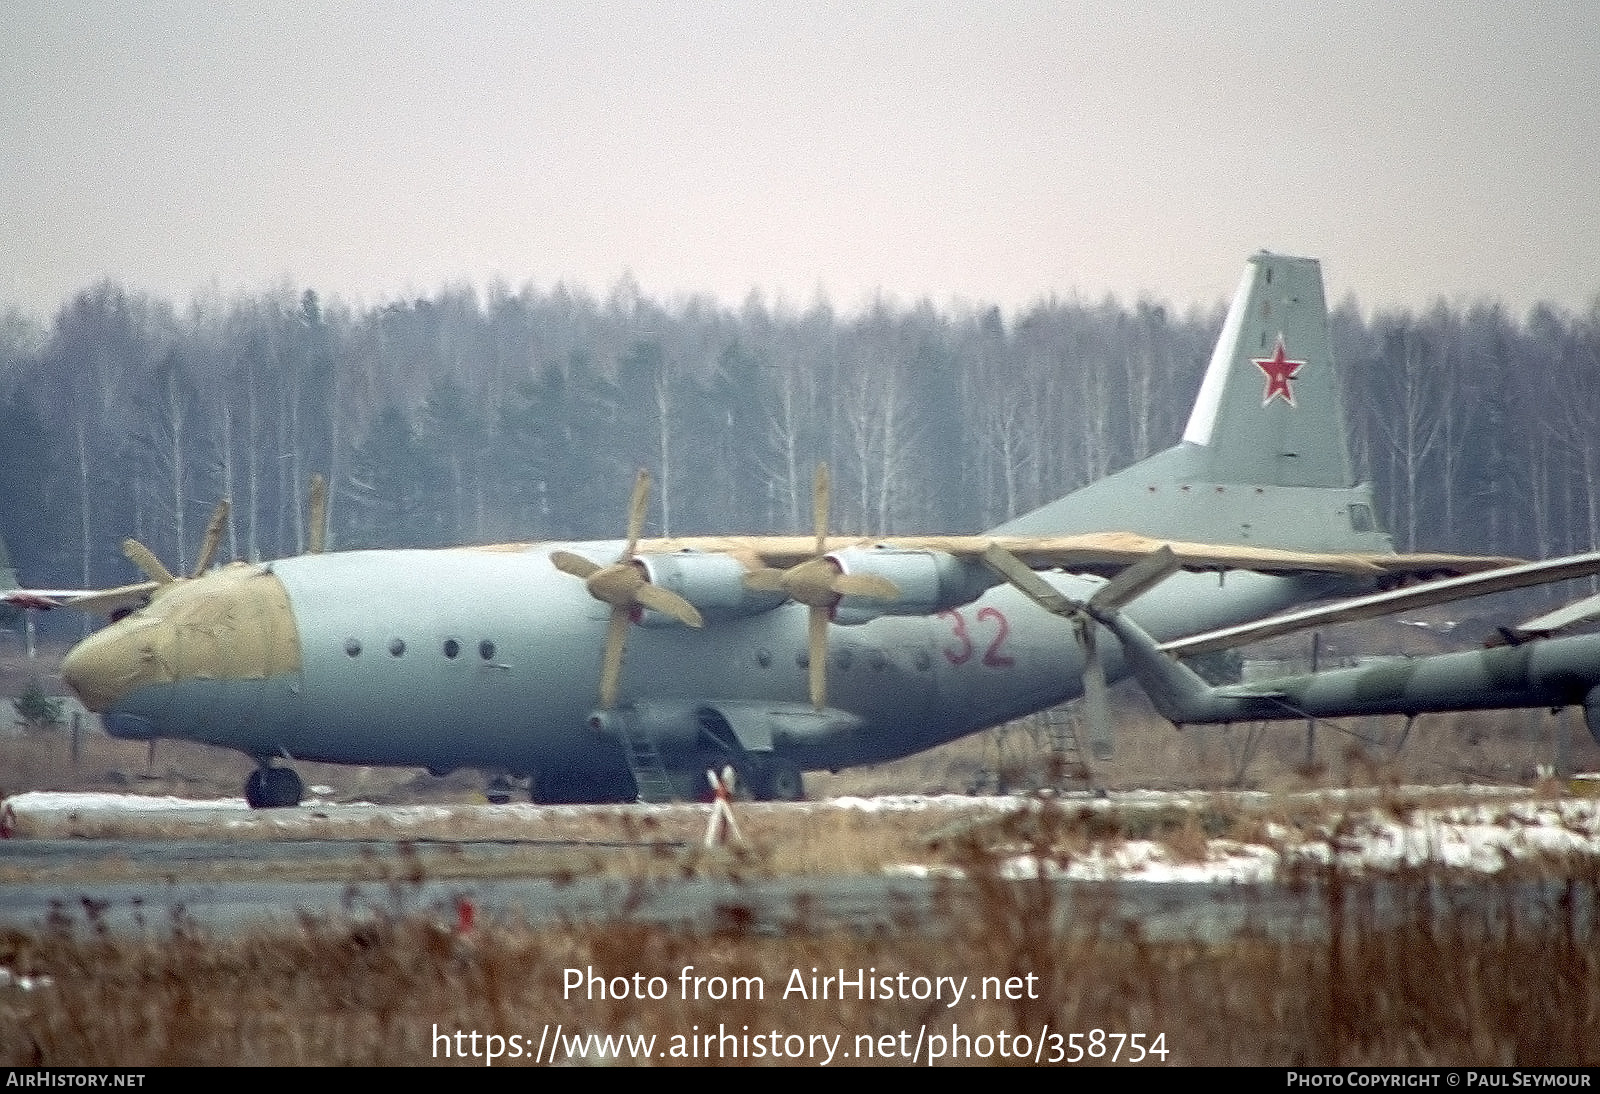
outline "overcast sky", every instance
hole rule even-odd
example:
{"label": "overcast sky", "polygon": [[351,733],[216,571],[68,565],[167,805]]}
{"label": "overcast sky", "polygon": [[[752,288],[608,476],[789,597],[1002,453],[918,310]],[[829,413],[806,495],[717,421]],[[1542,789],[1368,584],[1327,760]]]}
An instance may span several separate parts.
{"label": "overcast sky", "polygon": [[848,312],[879,291],[897,300],[995,302],[1011,310],[1048,295],[1149,294],[1181,306],[1222,301],[1256,248],[1321,256],[1330,294],[1381,307],[1497,297],[1520,309],[1537,300],[1585,308],[1600,292],[1600,3],[1216,3],[1164,0],[1131,15],[1108,3],[694,3],[150,3],[0,1],[0,300],[43,315],[101,276],[182,301],[196,290],[256,291],[288,282],[359,302],[433,291],[445,282],[576,283],[602,295],[625,271],[659,299],[704,292],[736,305],[753,289],[802,308],[822,294]]}

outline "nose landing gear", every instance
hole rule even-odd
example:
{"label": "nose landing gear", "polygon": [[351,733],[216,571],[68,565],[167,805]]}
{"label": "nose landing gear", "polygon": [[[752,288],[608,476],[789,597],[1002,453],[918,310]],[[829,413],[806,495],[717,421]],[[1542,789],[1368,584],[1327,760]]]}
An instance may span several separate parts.
{"label": "nose landing gear", "polygon": [[291,768],[262,765],[251,772],[244,785],[244,795],[248,805],[253,809],[270,808],[287,808],[299,805],[303,794],[303,784],[297,773]]}

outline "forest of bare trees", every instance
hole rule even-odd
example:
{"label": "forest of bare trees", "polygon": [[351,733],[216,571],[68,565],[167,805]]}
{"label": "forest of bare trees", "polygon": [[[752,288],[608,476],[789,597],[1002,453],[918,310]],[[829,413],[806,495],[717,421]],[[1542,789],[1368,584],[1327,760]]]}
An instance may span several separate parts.
{"label": "forest of bare trees", "polygon": [[[331,545],[342,548],[619,535],[635,467],[650,467],[658,484],[652,534],[807,529],[810,474],[819,459],[833,469],[836,529],[876,533],[984,529],[1176,441],[1222,319],[1222,307],[1180,315],[1154,302],[1048,300],[1007,317],[994,307],[956,311],[879,302],[846,317],[821,303],[799,311],[751,298],[737,311],[698,298],[663,305],[624,279],[602,299],[569,288],[453,290],[355,310],[305,289],[178,305],[103,282],[76,294],[44,326],[14,309],[0,311],[0,526],[26,583],[97,586],[135,579],[118,546],[128,534],[144,540],[175,569],[189,567],[209,511],[222,495],[234,502],[225,555],[258,560],[303,549],[307,479],[319,471],[332,482]],[[1374,482],[1397,546],[1547,557],[1600,545],[1600,300],[1584,315],[1540,307],[1521,317],[1490,304],[1368,315],[1352,299],[1331,319],[1357,468]]]}

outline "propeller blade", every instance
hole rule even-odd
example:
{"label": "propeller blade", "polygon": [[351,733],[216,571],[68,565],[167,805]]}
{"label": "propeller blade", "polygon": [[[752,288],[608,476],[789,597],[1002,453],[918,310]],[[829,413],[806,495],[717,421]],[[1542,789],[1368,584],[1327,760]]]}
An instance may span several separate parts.
{"label": "propeller blade", "polygon": [[219,545],[229,517],[231,505],[227,498],[223,498],[219,502],[214,511],[206,530],[199,556],[190,576],[199,577],[208,569]]}
{"label": "propeller blade", "polygon": [[1082,609],[1082,604],[1063,595],[1013,554],[1000,546],[991,545],[981,554],[982,561],[993,571],[1046,611],[1061,616],[1070,616]]}
{"label": "propeller blade", "polygon": [[1156,551],[1142,558],[1118,573],[1092,596],[1088,604],[1091,609],[1116,610],[1137,599],[1182,567],[1169,546],[1164,545]]}
{"label": "propeller blade", "polygon": [[308,517],[309,523],[307,549],[308,554],[322,554],[326,544],[328,498],[326,479],[320,474],[313,474],[310,481],[308,508]]}
{"label": "propeller blade", "polygon": [[746,572],[742,578],[743,586],[754,591],[779,593],[786,591],[784,580],[784,571],[774,568],[767,567]]}
{"label": "propeller blade", "polygon": [[1083,679],[1086,714],[1088,719],[1091,749],[1098,760],[1108,760],[1112,754],[1112,734],[1107,683],[1096,637],[1096,625],[1088,616],[1079,615],[1074,621],[1078,642],[1085,656]]}
{"label": "propeller blade", "polygon": [[826,608],[813,606],[808,611],[808,626],[809,696],[814,709],[821,711],[826,707],[827,695],[826,683],[827,643],[829,616]]}
{"label": "propeller blade", "polygon": [[175,579],[171,573],[147,547],[138,541],[130,538],[123,542],[122,549],[125,556],[158,586],[164,586],[172,583]]}
{"label": "propeller blade", "polygon": [[651,483],[651,477],[646,469],[639,470],[630,504],[627,528],[627,545],[623,558],[624,562],[634,557],[647,512],[648,499]]}
{"label": "propeller blade", "polygon": [[600,565],[587,558],[565,551],[558,550],[551,553],[550,560],[556,569],[575,577],[586,580],[602,569]]}
{"label": "propeller blade", "polygon": [[625,608],[617,607],[612,610],[606,635],[599,691],[600,708],[607,711],[615,707],[618,695],[622,662],[628,628],[631,624],[629,613]]}
{"label": "propeller blade", "polygon": [[647,608],[668,615],[689,626],[697,628],[703,627],[703,618],[696,608],[680,595],[662,587],[646,582],[638,587],[634,594],[637,602]]}
{"label": "propeller blade", "polygon": [[816,537],[816,556],[824,555],[830,503],[830,478],[826,463],[819,463],[814,479],[813,498],[813,520]]}
{"label": "propeller blade", "polygon": [[159,586],[153,582],[144,582],[95,592],[71,601],[71,608],[93,614],[110,614],[120,609],[137,607],[143,604]]}

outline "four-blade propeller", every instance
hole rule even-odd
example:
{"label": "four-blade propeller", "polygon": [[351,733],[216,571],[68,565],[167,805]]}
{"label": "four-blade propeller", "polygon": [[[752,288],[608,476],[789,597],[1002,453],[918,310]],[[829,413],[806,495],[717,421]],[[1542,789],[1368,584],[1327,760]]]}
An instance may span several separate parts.
{"label": "four-blade propeller", "polygon": [[[81,610],[96,611],[101,607],[127,609],[135,607],[140,599],[155,597],[178,582],[200,577],[210,568],[220,546],[231,512],[230,499],[224,498],[218,502],[208,523],[196,561],[188,574],[181,578],[173,574],[147,546],[132,537],[123,541],[123,554],[149,579],[146,583],[101,591],[73,601],[73,606]],[[327,489],[325,477],[314,473],[309,482],[307,545],[306,554],[323,553],[326,541],[327,509]]]}
{"label": "four-blade propeller", "polygon": [[1083,691],[1092,747],[1097,759],[1108,759],[1113,749],[1107,683],[1097,637],[1096,613],[1113,611],[1143,595],[1181,567],[1171,548],[1164,546],[1130,566],[1096,590],[1086,603],[1064,596],[1018,558],[1002,548],[993,545],[981,556],[987,566],[1039,606],[1072,622],[1075,636],[1083,655]]}
{"label": "four-blade propeller", "polygon": [[617,562],[605,567],[577,554],[557,550],[550,555],[556,569],[583,580],[591,596],[612,606],[604,649],[599,696],[600,709],[609,710],[616,706],[622,661],[628,627],[645,608],[655,610],[696,628],[703,626],[703,619],[695,607],[678,594],[650,583],[647,575],[636,559],[636,550],[644,522],[651,480],[648,472],[641,470],[637,477],[628,517],[626,549]]}
{"label": "four-blade propeller", "polygon": [[826,464],[818,465],[813,488],[813,513],[816,541],[814,557],[783,570],[767,568],[749,572],[744,579],[745,586],[755,591],[781,592],[791,599],[808,607],[809,698],[814,708],[821,711],[826,705],[827,632],[834,610],[843,596],[857,596],[886,601],[898,600],[900,592],[893,582],[875,575],[846,574],[826,553],[827,526],[830,506],[829,477]]}
{"label": "four-blade propeller", "polygon": [[[129,538],[124,541],[122,547],[124,555],[154,584],[154,594],[179,580],[164,565],[150,549],[136,539]],[[231,507],[229,500],[225,498],[218,502],[209,521],[195,565],[187,576],[188,579],[199,577],[209,568],[219,546],[228,521]]]}

